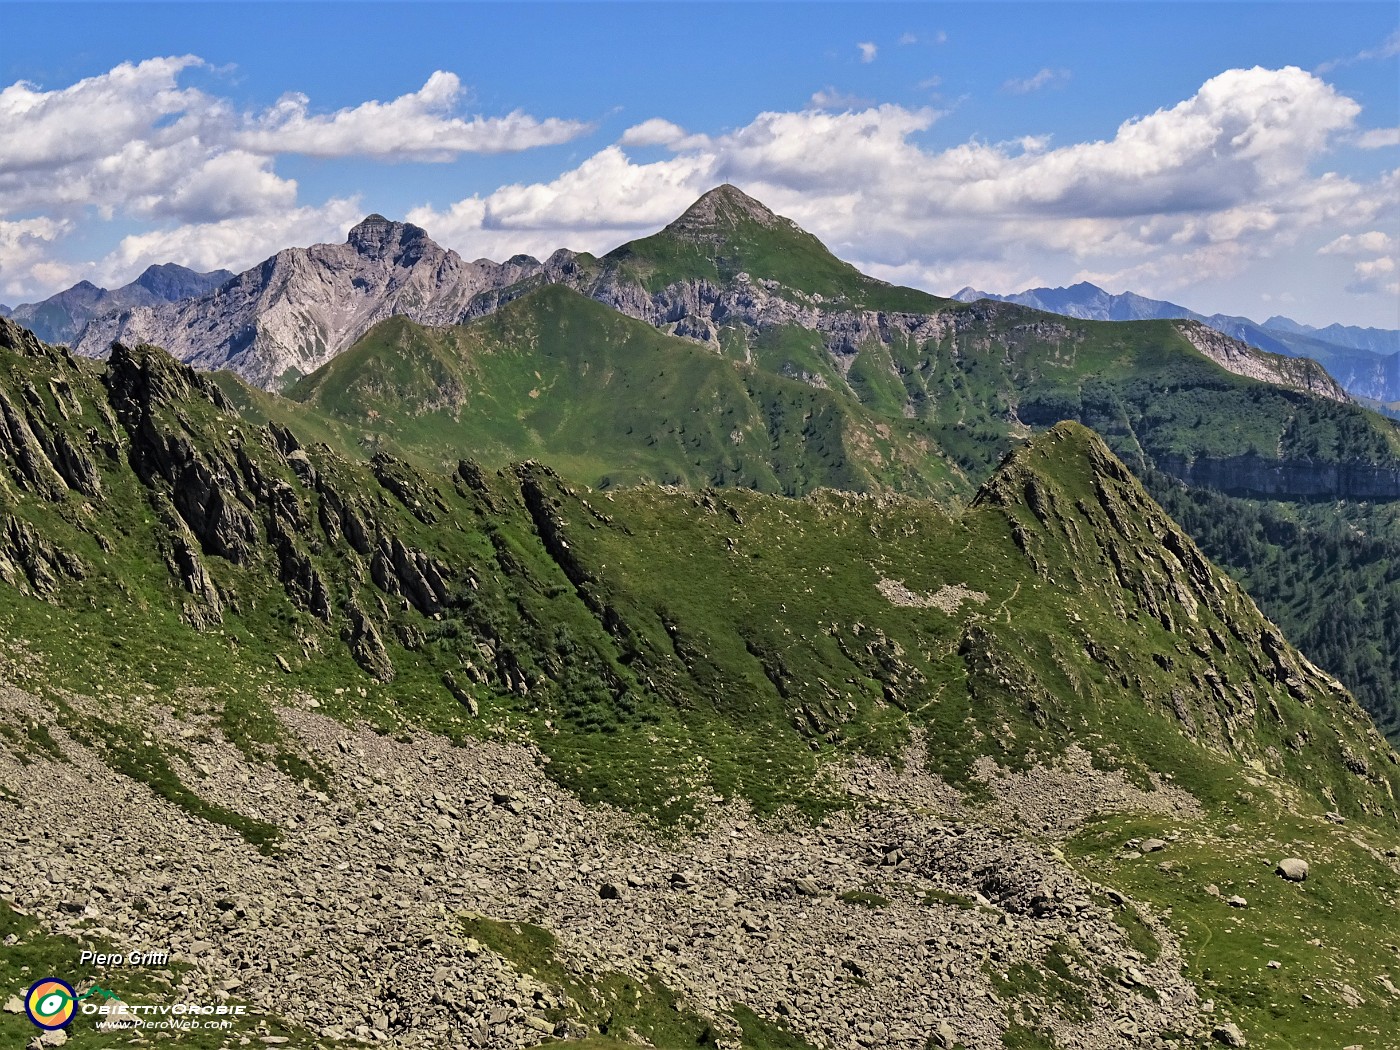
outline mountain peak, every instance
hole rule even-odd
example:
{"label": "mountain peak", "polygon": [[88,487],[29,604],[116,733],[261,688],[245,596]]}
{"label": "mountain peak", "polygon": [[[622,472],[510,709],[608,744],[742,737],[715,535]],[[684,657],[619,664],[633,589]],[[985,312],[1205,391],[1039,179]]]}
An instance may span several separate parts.
{"label": "mountain peak", "polygon": [[731,184],[725,183],[706,192],[667,228],[673,232],[706,233],[733,228],[743,222],[756,222],[764,226],[775,226],[782,220],[762,203]]}
{"label": "mountain peak", "polygon": [[141,287],[159,299],[170,302],[201,295],[235,276],[230,271],[221,269],[201,273],[176,263],[152,264],[129,287]]}
{"label": "mountain peak", "polygon": [[398,247],[408,243],[428,239],[426,231],[412,224],[390,220],[377,213],[371,213],[349,231],[347,242],[361,254],[373,257],[382,257],[390,253]]}

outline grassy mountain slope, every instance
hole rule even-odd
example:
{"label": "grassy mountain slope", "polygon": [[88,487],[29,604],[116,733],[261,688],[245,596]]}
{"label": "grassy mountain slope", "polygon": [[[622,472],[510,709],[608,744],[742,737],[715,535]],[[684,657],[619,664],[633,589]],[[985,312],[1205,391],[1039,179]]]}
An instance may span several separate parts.
{"label": "grassy mountain slope", "polygon": [[650,291],[659,291],[678,281],[700,279],[719,285],[728,285],[741,273],[773,281],[807,296],[819,296],[828,308],[930,312],[950,304],[947,300],[916,289],[891,285],[867,276],[832,254],[820,240],[727,183],[705,194],[680,217],[658,233],[623,245],[599,259],[598,271],[605,275],[614,273],[637,280]]}
{"label": "grassy mountain slope", "polygon": [[[48,700],[56,722],[163,797],[275,853],[278,833],[226,808],[141,731],[148,704],[214,705],[220,731],[247,754],[313,786],[322,772],[279,725],[278,705],[314,698],[324,712],[395,733],[422,726],[455,739],[527,736],[545,753],[549,775],[583,796],[682,821],[712,794],[748,798],[760,813],[821,813],[851,804],[822,773],[835,762],[871,756],[902,762],[916,732],[928,742],[928,766],[973,799],[997,799],[999,778],[1052,767],[1072,745],[1144,788],[1168,778],[1202,802],[1199,819],[1105,817],[1065,845],[1074,865],[1156,909],[1170,906],[1193,953],[1187,969],[1248,1024],[1252,1046],[1303,1046],[1343,1034],[1351,1042],[1394,1020],[1394,1007],[1368,990],[1361,1006],[1346,1006],[1333,955],[1342,950],[1367,977],[1387,964],[1387,928],[1355,933],[1360,917],[1389,914],[1398,880],[1382,851],[1397,838],[1398,759],[1345,691],[1302,659],[1232,581],[1211,566],[1096,436],[1073,423],[1056,426],[1007,458],[968,505],[951,511],[917,499],[824,491],[796,500],[740,490],[579,490],[542,465],[429,473],[381,454],[366,464],[302,442],[283,425],[249,426],[214,384],[150,348],[119,349],[101,372],[6,327],[0,357],[0,606],[0,674]],[[1244,889],[1260,918],[1227,939],[1208,935],[1228,909],[1194,886],[1205,879]],[[1283,849],[1308,852],[1319,877],[1289,898],[1258,865]],[[999,979],[1028,1039],[1049,979],[1019,969]],[[1159,831],[1171,839],[1168,868],[1131,862],[1121,843]],[[0,747],[23,754],[44,746],[43,726],[3,726]],[[1311,956],[1299,929],[1327,946]]]}
{"label": "grassy mountain slope", "polygon": [[557,285],[540,288],[470,326],[430,330],[399,317],[385,322],[322,370],[304,379],[291,392],[292,399],[388,448],[432,464],[450,464],[464,454],[492,468],[523,458],[541,458],[571,476],[603,487],[643,480],[698,486],[713,484],[797,494],[823,485],[858,490],[910,487],[917,491],[948,494],[956,487],[955,471],[903,421],[874,418],[851,399],[752,366],[732,364],[686,340],[674,338]]}
{"label": "grassy mountain slope", "polygon": [[1072,417],[1100,431],[1136,468],[1149,464],[1229,492],[1309,497],[1328,494],[1400,497],[1400,476],[1390,476],[1400,452],[1400,433],[1393,424],[1355,407],[1317,363],[1258,351],[1182,321],[1091,322],[996,302],[960,303],[876,282],[834,256],[816,238],[730,185],[706,193],[682,216],[657,234],[542,274],[655,326],[705,341],[725,356],[852,396],[885,421],[918,420],[975,475],[984,475],[1007,448],[1007,437]]}
{"label": "grassy mountain slope", "polygon": [[[1180,321],[1105,323],[1060,318],[1010,304],[866,301],[849,289],[820,304],[804,288],[801,271],[831,272],[835,261],[815,241],[744,195],[723,188],[706,197],[666,231],[618,249],[601,277],[593,259],[581,269],[580,289],[665,327],[702,337],[724,356],[844,394],[887,423],[903,419],[924,442],[945,452],[969,479],[965,492],[987,475],[1002,455],[1028,434],[1067,417],[1094,428],[1166,500],[1177,491],[1166,478],[1184,478],[1196,492],[1222,494],[1191,515],[1192,529],[1306,649],[1345,680],[1390,732],[1400,734],[1400,681],[1384,625],[1400,621],[1400,599],[1373,567],[1400,559],[1400,542],[1369,527],[1370,502],[1382,507],[1400,502],[1400,431],[1392,420],[1308,391],[1328,392],[1330,380],[1314,362],[1222,346],[1216,352],[1235,356],[1228,371],[1199,352]],[[1306,519],[1317,533],[1334,537],[1365,530],[1366,566],[1351,557],[1334,558],[1338,573],[1316,575],[1313,545],[1294,535],[1275,546],[1267,567],[1238,545],[1211,542],[1254,511],[1245,501],[1264,501],[1268,515]],[[1315,582],[1303,592],[1293,582],[1306,576]],[[1234,373],[1276,377],[1273,384]],[[1356,634],[1341,634],[1338,622],[1356,627]]]}
{"label": "grassy mountain slope", "polygon": [[[596,484],[650,480],[749,487],[793,493],[819,486],[964,496],[1024,436],[1066,417],[1092,426],[1139,475],[1162,475],[1153,494],[1170,500],[1168,475],[1231,498],[1211,501],[1213,520],[1191,515],[1193,536],[1218,535],[1248,508],[1230,499],[1280,500],[1273,510],[1287,518],[1302,513],[1329,535],[1365,526],[1363,500],[1392,501],[1400,484],[1400,428],[1356,406],[1232,373],[1200,353],[1174,320],[1115,323],[1062,319],[1010,304],[960,304],[896,324],[873,321],[862,311],[828,311],[829,332],[790,322],[756,326],[730,315],[707,350],[691,340],[665,340],[613,313],[546,287],[516,300],[493,317],[445,334],[393,322],[301,388],[307,430],[322,413],[363,447],[383,446],[431,467],[450,462],[464,448],[492,467],[530,455],[555,464],[567,475]],[[1312,574],[1310,548],[1295,536],[1277,548],[1277,567],[1260,572],[1257,558],[1232,560],[1238,547],[1212,543],[1210,552],[1244,580],[1274,618],[1329,670],[1342,676],[1389,732],[1400,732],[1396,671],[1384,627],[1400,616],[1400,598],[1374,573],[1348,559],[1340,574],[1324,574],[1307,592],[1280,598],[1278,582]],[[1381,610],[1348,616],[1362,641],[1353,647],[1336,630],[1334,587],[1344,608]],[[723,221],[665,236],[678,243],[704,243],[700,235],[729,236]],[[1309,363],[1258,355],[1260,368],[1307,369]],[[656,350],[681,355],[663,376],[649,355]],[[1400,542],[1386,536],[1379,541],[1384,559],[1400,557]],[[715,355],[740,365],[734,374],[719,367]],[[841,353],[831,352],[832,330],[842,332]],[[1351,501],[1323,506],[1341,493]]]}
{"label": "grassy mountain slope", "polygon": [[[924,502],[826,493],[799,502],[740,492],[695,495],[642,488],[604,498],[578,494],[544,466],[515,467],[491,479],[470,463],[437,477],[381,455],[365,467],[301,444],[283,427],[246,430],[211,384],[149,349],[116,353],[101,380],[46,347],[26,342],[6,352],[10,453],[1,566],[11,635],[67,644],[96,637],[131,674],[186,675],[255,683],[278,654],[312,683],[354,676],[353,665],[392,686],[366,705],[380,719],[420,718],[445,731],[465,732],[464,701],[533,728],[565,777],[585,789],[637,805],[659,786],[642,768],[699,753],[715,765],[700,778],[771,802],[801,797],[819,756],[850,743],[888,754],[919,724],[937,732],[939,769],[964,784],[983,751],[1014,767],[1100,731],[1107,761],[1190,776],[1201,749],[1304,783],[1319,802],[1357,814],[1390,812],[1393,769],[1369,722],[1342,690],[1299,659],[1232,582],[1211,568],[1095,437],[1077,426],[1060,427],[1015,454],[956,518]],[[60,378],[25,401],[23,378],[39,363]],[[774,769],[742,761],[760,736]],[[24,592],[71,610],[58,623]],[[610,738],[606,774],[595,769],[599,733]],[[1366,776],[1348,772],[1347,754],[1366,764]]]}
{"label": "grassy mountain slope", "polygon": [[1194,348],[1174,321],[1119,322],[1061,321],[1025,308],[980,303],[954,309],[928,335],[862,343],[850,371],[853,376],[868,355],[868,372],[880,381],[868,383],[862,399],[888,413],[906,408],[933,426],[941,444],[958,454],[970,471],[995,461],[1020,424],[1040,429],[1064,418],[1075,419],[1100,432],[1115,450],[1137,468],[1152,464],[1173,473],[1216,471],[1211,477],[1226,489],[1308,488],[1310,474],[1323,465],[1346,464],[1363,477],[1370,468],[1393,469],[1400,458],[1400,429],[1364,410],[1226,371]]}
{"label": "grassy mountain slope", "polygon": [[1227,566],[1266,612],[1314,660],[1346,682],[1392,740],[1400,739],[1400,708],[1395,705],[1394,683],[1400,680],[1400,518],[1400,503],[1381,502],[1341,508],[1329,503],[1296,504],[1234,498],[1206,489],[1190,489],[1158,473],[1145,478],[1150,490],[1217,563]]}

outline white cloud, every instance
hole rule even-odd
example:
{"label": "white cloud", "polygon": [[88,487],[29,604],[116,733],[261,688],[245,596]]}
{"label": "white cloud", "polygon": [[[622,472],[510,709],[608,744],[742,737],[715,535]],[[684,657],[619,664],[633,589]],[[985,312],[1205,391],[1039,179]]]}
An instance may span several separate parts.
{"label": "white cloud", "polygon": [[684,129],[675,123],[659,118],[653,118],[626,129],[620,140],[620,145],[641,147],[659,145],[668,146],[676,143],[687,137]]}
{"label": "white cloud", "polygon": [[1388,256],[1383,256],[1373,259],[1359,261],[1353,265],[1353,279],[1347,286],[1347,291],[1360,295],[1386,294],[1394,295],[1399,284],[1394,280],[1397,269],[1396,259]]}
{"label": "white cloud", "polygon": [[1053,274],[1081,272],[1148,292],[1239,278],[1267,260],[1287,261],[1304,235],[1322,240],[1376,221],[1397,197],[1394,180],[1368,183],[1309,169],[1354,122],[1360,106],[1316,77],[1299,69],[1257,69],[1226,70],[1179,104],[1125,121],[1109,139],[1056,146],[1044,135],[991,144],[975,141],[939,148],[922,145],[939,112],[888,105],[835,113],[821,108],[760,114],[747,125],[713,137],[677,136],[683,129],[645,122],[633,138],[672,138],[673,157],[649,163],[633,162],[623,145],[610,147],[549,182],[512,186],[444,208],[423,207],[409,216],[447,243],[471,254],[528,250],[537,255],[561,244],[598,251],[662,226],[708,188],[729,180],[816,233],[836,251],[878,275],[947,291],[966,283],[1006,291]]}
{"label": "white cloud", "polygon": [[[424,204],[406,217],[467,256],[543,255],[559,246],[600,252],[667,223],[706,189],[729,180],[818,234],[838,253],[882,276],[947,291],[968,282],[997,292],[1082,273],[1145,293],[1235,279],[1276,259],[1280,268],[1301,253],[1336,277],[1332,289],[1394,280],[1379,272],[1354,273],[1341,245],[1356,239],[1355,255],[1387,255],[1367,238],[1395,218],[1400,173],[1368,182],[1316,169],[1330,148],[1353,129],[1361,107],[1313,74],[1291,68],[1228,70],[1207,81],[1189,99],[1125,121],[1105,139],[1059,145],[1041,133],[1002,142],[930,143],[939,111],[867,103],[826,88],[800,112],[766,112],[724,133],[696,134],[661,116],[632,125],[611,145],[551,179],[509,185],[450,204]],[[419,159],[546,138],[572,122],[460,116],[461,85],[452,74],[434,74],[417,93],[316,116],[306,99],[291,96],[263,114],[239,115],[225,101],[179,85],[179,75],[200,60],[187,58],[142,62],[52,93],[24,84],[0,92],[0,224],[0,293],[60,272],[59,241],[98,199],[111,214],[159,225],[128,237],[91,271],[94,280],[129,280],[145,263],[171,260],[200,268],[245,266],[288,244],[340,239],[359,215],[357,203],[335,199],[317,207],[299,201],[297,184],[276,174],[271,148],[338,157],[345,150],[386,160],[393,153]],[[670,154],[649,164],[633,160],[627,151],[661,146]],[[17,232],[35,211],[51,216],[52,229]],[[89,113],[101,113],[118,132],[86,125]],[[31,121],[43,131],[31,141],[26,134]]]}
{"label": "white cloud", "polygon": [[690,150],[707,148],[710,141],[707,136],[687,133],[682,127],[664,119],[653,118],[626,129],[618,143],[625,147],[665,146],[673,150]]}
{"label": "white cloud", "polygon": [[1362,133],[1356,138],[1355,143],[1358,147],[1365,149],[1378,149],[1400,145],[1400,127],[1393,127],[1389,128],[1373,129]]}
{"label": "white cloud", "polygon": [[197,90],[178,88],[177,77],[185,70],[203,63],[195,56],[149,59],[138,64],[124,63],[105,74],[85,79],[65,89],[47,92],[24,80],[0,90],[0,139],[6,146],[0,153],[0,175],[28,171],[49,171],[82,161],[94,161],[111,155],[134,138],[146,138],[158,122],[205,115],[217,104]]}
{"label": "white cloud", "polygon": [[493,118],[474,116],[468,119],[453,115],[465,92],[457,75],[440,70],[433,73],[421,89],[388,102],[370,101],[326,115],[312,115],[308,97],[301,94],[287,94],[266,112],[251,119],[248,127],[233,135],[233,143],[249,151],[267,154],[294,153],[326,158],[360,156],[399,161],[448,161],[463,153],[493,153],[510,152],[567,142],[591,130],[590,125],[577,121],[552,118],[541,120],[519,111]]}
{"label": "white cloud", "polygon": [[1370,231],[1362,234],[1346,234],[1339,237],[1318,249],[1318,254],[1333,254],[1352,255],[1357,254],[1390,252],[1396,249],[1396,239],[1381,231]]}
{"label": "white cloud", "polygon": [[1394,57],[1400,54],[1400,30],[1396,30],[1377,47],[1363,50],[1351,56],[1322,63],[1317,67],[1316,72],[1327,73],[1339,68],[1363,62]]}
{"label": "white cloud", "polygon": [[915,44],[919,42],[919,37],[915,34],[910,32],[906,32],[900,35],[898,42],[899,45],[904,46]]}
{"label": "white cloud", "polygon": [[857,95],[842,92],[830,85],[813,93],[809,100],[809,107],[814,109],[831,110],[852,110],[872,105],[871,100]]}
{"label": "white cloud", "polygon": [[1021,79],[1009,79],[1003,83],[1002,90],[1014,94],[1021,94],[1033,92],[1048,86],[1056,86],[1061,85],[1069,80],[1071,76],[1070,71],[1063,69],[1053,69],[1046,67],[1029,77]]}
{"label": "white cloud", "polygon": [[295,199],[296,183],[273,174],[269,161],[230,151],[220,144],[233,117],[227,104],[198,90],[179,87],[178,79],[184,71],[204,64],[192,55],[125,63],[104,74],[84,79],[64,89],[46,91],[22,81],[0,92],[0,216],[33,213],[76,215],[94,207],[105,217],[121,212],[147,218],[205,221],[285,207]]}
{"label": "white cloud", "polygon": [[[306,95],[287,95],[263,112],[241,113],[227,100],[181,83],[182,76],[207,63],[189,54],[128,63],[53,90],[23,80],[0,90],[0,277],[4,294],[52,293],[80,269],[96,276],[126,274],[138,259],[157,262],[172,260],[199,267],[255,262],[262,254],[309,237],[342,236],[349,219],[343,199],[313,207],[300,202],[297,182],[275,172],[278,153],[404,161],[439,161],[470,153],[498,153],[566,142],[590,129],[585,123],[557,118],[540,119],[518,111],[499,117],[459,114],[466,93],[457,75],[439,70],[418,90],[387,102],[369,101],[328,114],[316,114]],[[95,215],[99,221],[158,225],[155,229],[130,235],[97,266],[75,267],[62,261],[62,238]],[[679,142],[693,149],[703,138]]]}
{"label": "white cloud", "polygon": [[41,217],[14,221],[0,220],[0,290],[12,305],[42,289],[49,287],[49,280],[74,277],[78,271],[73,267],[60,267],[45,258],[51,245],[71,229],[71,224]]}
{"label": "white cloud", "polygon": [[859,52],[861,62],[866,64],[873,62],[877,56],[878,50],[878,46],[872,42],[861,42],[856,45]]}
{"label": "white cloud", "polygon": [[131,280],[151,264],[173,261],[199,271],[225,268],[239,272],[290,246],[342,242],[349,227],[363,217],[360,201],[353,199],[333,199],[319,207],[303,206],[266,214],[226,219],[216,222],[189,224],[130,235],[122,239],[115,250],[97,264],[93,279],[109,288]]}
{"label": "white cloud", "polygon": [[555,118],[541,120],[518,111],[499,118],[454,115],[465,91],[456,75],[438,70],[420,90],[386,103],[371,101],[327,115],[312,115],[307,97],[290,94],[262,113],[240,114],[225,100],[179,84],[182,73],[206,63],[189,55],[128,63],[61,89],[45,90],[23,80],[0,90],[0,217],[40,213],[73,216],[95,209],[105,219],[116,215],[199,224],[287,210],[297,204],[297,183],[279,176],[273,168],[276,153],[421,161],[446,160],[466,152],[491,153],[566,142],[589,129],[580,122]]}

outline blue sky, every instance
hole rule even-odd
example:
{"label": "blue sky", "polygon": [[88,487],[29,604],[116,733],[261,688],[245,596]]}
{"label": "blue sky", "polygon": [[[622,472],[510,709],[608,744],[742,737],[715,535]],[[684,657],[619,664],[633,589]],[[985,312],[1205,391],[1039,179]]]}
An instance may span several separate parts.
{"label": "blue sky", "polygon": [[4,4],[0,74],[0,300],[14,305],[87,278],[110,287],[158,260],[243,269],[280,247],[338,239],[369,210],[422,223],[436,239],[472,258],[563,247],[600,251],[663,224],[714,181],[735,181],[874,274],[947,294],[967,284],[997,292],[1084,279],[1213,311],[1399,327],[1400,17],[1395,4],[373,4]]}

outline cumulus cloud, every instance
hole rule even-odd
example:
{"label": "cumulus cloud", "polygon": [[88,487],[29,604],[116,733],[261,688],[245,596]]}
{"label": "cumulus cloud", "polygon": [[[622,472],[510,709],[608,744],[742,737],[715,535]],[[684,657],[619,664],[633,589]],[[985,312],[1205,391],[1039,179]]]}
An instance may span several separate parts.
{"label": "cumulus cloud", "polygon": [[665,146],[673,150],[691,150],[707,148],[710,142],[709,137],[701,134],[689,134],[681,127],[665,119],[653,118],[626,129],[618,143],[625,147]]}
{"label": "cumulus cloud", "polygon": [[1390,252],[1395,250],[1396,239],[1381,231],[1370,231],[1359,234],[1344,234],[1318,249],[1318,254],[1331,254],[1352,255],[1356,254]]}
{"label": "cumulus cloud", "polygon": [[1361,295],[1384,294],[1393,295],[1400,291],[1400,283],[1395,280],[1397,264],[1394,258],[1383,256],[1375,259],[1359,261],[1353,265],[1353,279],[1347,286],[1347,291]]}
{"label": "cumulus cloud", "polygon": [[[969,282],[998,291],[1024,286],[1046,274],[1051,258],[1112,283],[1133,282],[1163,290],[1237,275],[1270,258],[1282,258],[1309,231],[1367,229],[1396,197],[1395,186],[1309,170],[1334,140],[1350,130],[1361,108],[1318,77],[1295,68],[1229,70],[1205,82],[1192,98],[1122,123],[1108,139],[1055,146],[1047,136],[1028,136],[1002,143],[969,142],[937,148],[924,144],[940,113],[885,104],[835,113],[820,105],[800,112],[768,112],[721,136],[693,137],[666,121],[640,123],[621,140],[552,181],[512,186],[444,208],[422,207],[410,217],[468,254],[491,254],[498,246],[525,245],[536,255],[560,244],[599,252],[666,223],[709,187],[731,181],[819,235],[836,251],[882,277],[946,291]],[[632,160],[626,148],[643,142],[669,145],[674,155],[648,164]]]}
{"label": "cumulus cloud", "polygon": [[673,122],[659,118],[653,118],[633,126],[625,131],[620,141],[620,145],[641,147],[658,145],[669,146],[686,138],[685,130]]}
{"label": "cumulus cloud", "polygon": [[43,217],[14,221],[0,220],[0,290],[12,304],[48,286],[48,281],[60,280],[77,274],[77,268],[57,265],[44,259],[51,244],[71,229],[71,224]]}
{"label": "cumulus cloud", "polygon": [[1033,92],[1049,86],[1060,86],[1071,78],[1070,70],[1060,69],[1053,69],[1046,67],[1041,69],[1030,77],[1018,79],[1009,79],[1003,83],[1002,90],[1014,94],[1023,94]]}
{"label": "cumulus cloud", "polygon": [[225,100],[179,84],[182,73],[205,64],[193,55],[126,63],[62,89],[46,90],[23,80],[0,91],[0,217],[36,213],[75,215],[95,208],[104,219],[120,214],[145,219],[205,223],[288,210],[297,203],[297,183],[274,172],[275,154],[296,153],[321,157],[361,156],[384,160],[440,161],[468,152],[498,153],[566,142],[589,130],[582,122],[555,118],[539,119],[517,111],[502,117],[456,116],[465,89],[454,73],[434,72],[420,90],[387,102],[370,101],[329,114],[313,115],[306,95],[288,95],[263,112],[240,114]]}
{"label": "cumulus cloud", "polygon": [[294,153],[326,158],[360,156],[385,160],[448,161],[463,153],[503,153],[568,142],[591,129],[587,123],[556,118],[541,120],[517,110],[503,117],[474,116],[468,119],[453,115],[465,92],[458,76],[449,72],[435,71],[420,90],[387,102],[370,101],[329,114],[312,115],[308,96],[297,93],[287,95],[233,136],[234,143],[252,152],[267,154]]}
{"label": "cumulus cloud", "polygon": [[106,217],[122,211],[141,217],[202,221],[286,207],[296,196],[296,183],[273,174],[269,161],[220,146],[233,115],[227,104],[198,90],[180,87],[178,79],[185,70],[204,64],[192,55],[127,63],[62,89],[47,91],[24,81],[0,90],[0,216],[40,212],[73,215],[94,207]]}
{"label": "cumulus cloud", "polygon": [[8,295],[35,290],[49,292],[76,271],[59,260],[61,239],[85,219],[154,223],[156,230],[127,238],[95,271],[99,274],[121,272],[136,257],[198,265],[212,259],[219,265],[308,236],[335,233],[344,210],[340,200],[314,208],[299,201],[297,182],[276,173],[276,156],[291,153],[320,157],[366,157],[387,161],[444,161],[468,153],[500,153],[568,142],[590,129],[586,123],[553,117],[541,119],[519,111],[496,117],[460,113],[467,92],[455,73],[435,71],[420,89],[387,102],[373,100],[330,113],[316,113],[306,95],[287,95],[266,110],[240,113],[228,100],[181,83],[182,76],[207,64],[187,54],[123,63],[106,72],[52,90],[23,80],[0,90],[0,220],[7,230],[0,242],[0,286]]}
{"label": "cumulus cloud", "polygon": [[1356,145],[1364,149],[1378,149],[1400,145],[1400,127],[1392,127],[1390,128],[1372,129],[1358,135],[1355,141]]}
{"label": "cumulus cloud", "polygon": [[[559,246],[600,252],[669,222],[701,193],[721,182],[733,182],[821,236],[835,251],[880,276],[946,291],[965,283],[1006,291],[1071,271],[1107,284],[1153,293],[1230,277],[1266,262],[1324,243],[1317,264],[1337,267],[1354,290],[1394,283],[1373,258],[1393,253],[1372,235],[1395,217],[1400,173],[1367,182],[1315,169],[1332,144],[1351,135],[1361,107],[1314,74],[1291,68],[1229,70],[1207,81],[1189,99],[1125,121],[1104,139],[1058,145],[1047,136],[930,145],[939,110],[867,103],[826,88],[799,112],[766,112],[724,133],[697,134],[661,116],[633,124],[612,144],[549,180],[511,184],[452,203],[425,203],[406,217],[468,256],[544,255]],[[123,67],[56,92],[21,83],[0,93],[0,223],[0,292],[15,285],[14,275],[62,265],[51,250],[96,200],[114,214],[142,219],[158,227],[128,237],[90,272],[124,281],[149,262],[175,260],[198,268],[247,266],[284,245],[339,239],[359,215],[354,201],[332,200],[318,207],[299,201],[297,184],[275,172],[275,151],[433,160],[449,154],[563,140],[583,125],[525,117],[483,118],[459,114],[465,90],[453,74],[437,73],[412,94],[317,115],[302,96],[289,96],[261,114],[239,114],[220,99],[181,86],[178,78],[200,60],[180,57]],[[664,158],[644,163],[628,151],[665,148]],[[59,225],[17,229],[39,211]],[[101,127],[85,123],[91,112],[105,113]]]}
{"label": "cumulus cloud", "polygon": [[93,279],[108,287],[127,283],[152,263],[175,261],[201,272],[224,267],[238,273],[287,247],[342,242],[349,227],[363,217],[362,205],[356,198],[336,198],[319,207],[303,206],[266,214],[226,219],[215,222],[189,224],[130,235],[122,239],[114,250],[96,265]]}
{"label": "cumulus cloud", "polygon": [[[48,91],[23,80],[0,90],[0,140],[6,147],[0,151],[0,175],[28,171],[50,171],[81,161],[91,161],[110,156],[132,139],[148,137],[156,123],[188,117],[196,121],[217,105],[198,90],[178,88],[178,74],[203,62],[194,56],[149,59],[138,64],[124,63],[103,75],[84,79],[65,89]],[[177,137],[181,132],[172,131],[167,137]]]}
{"label": "cumulus cloud", "polygon": [[878,46],[872,42],[861,42],[856,45],[858,50],[861,63],[872,63],[878,55]]}

